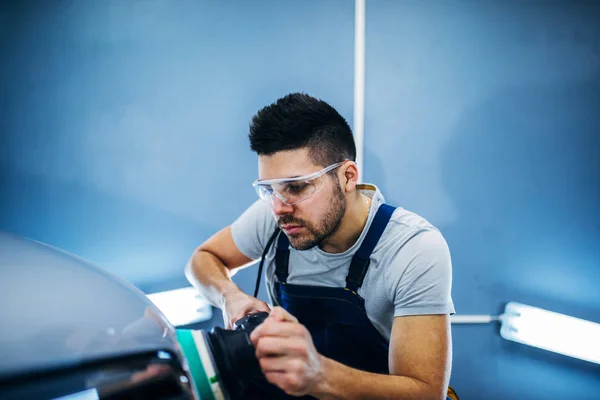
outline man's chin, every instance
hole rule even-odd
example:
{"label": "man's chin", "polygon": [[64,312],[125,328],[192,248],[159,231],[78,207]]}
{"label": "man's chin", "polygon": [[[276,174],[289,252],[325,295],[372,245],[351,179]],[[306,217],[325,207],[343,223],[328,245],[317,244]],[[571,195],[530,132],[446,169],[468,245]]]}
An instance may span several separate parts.
{"label": "man's chin", "polygon": [[310,239],[302,236],[305,235],[295,234],[291,234],[287,235],[291,246],[296,250],[309,250],[319,244],[314,238]]}

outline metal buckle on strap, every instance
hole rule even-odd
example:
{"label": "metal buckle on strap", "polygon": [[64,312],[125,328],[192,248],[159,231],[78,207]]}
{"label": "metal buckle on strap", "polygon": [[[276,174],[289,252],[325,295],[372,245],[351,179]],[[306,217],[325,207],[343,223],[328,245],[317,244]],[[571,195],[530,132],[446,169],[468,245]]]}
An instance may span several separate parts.
{"label": "metal buckle on strap", "polygon": [[362,284],[370,263],[370,258],[362,259],[355,256],[352,260],[350,265],[349,272],[346,278],[346,287],[355,293]]}

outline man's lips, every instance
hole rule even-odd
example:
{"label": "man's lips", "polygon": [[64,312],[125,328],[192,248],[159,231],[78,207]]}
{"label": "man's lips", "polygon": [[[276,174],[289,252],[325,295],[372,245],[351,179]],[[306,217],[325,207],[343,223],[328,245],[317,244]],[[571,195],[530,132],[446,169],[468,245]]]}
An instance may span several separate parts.
{"label": "man's lips", "polygon": [[281,228],[287,232],[294,232],[302,228],[302,226],[301,225],[289,224],[285,224],[287,225],[282,225]]}

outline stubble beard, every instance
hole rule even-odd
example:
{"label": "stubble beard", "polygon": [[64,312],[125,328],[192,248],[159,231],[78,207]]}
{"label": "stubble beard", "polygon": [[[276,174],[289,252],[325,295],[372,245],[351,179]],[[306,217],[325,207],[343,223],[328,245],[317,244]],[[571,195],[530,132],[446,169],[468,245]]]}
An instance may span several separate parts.
{"label": "stubble beard", "polygon": [[334,195],[329,208],[322,221],[318,226],[302,220],[294,219],[292,215],[288,216],[283,216],[279,221],[279,225],[288,224],[298,224],[305,228],[307,232],[287,235],[291,246],[297,250],[308,250],[320,244],[325,239],[337,230],[346,211],[347,205],[346,199],[341,190],[338,184],[334,184]]}

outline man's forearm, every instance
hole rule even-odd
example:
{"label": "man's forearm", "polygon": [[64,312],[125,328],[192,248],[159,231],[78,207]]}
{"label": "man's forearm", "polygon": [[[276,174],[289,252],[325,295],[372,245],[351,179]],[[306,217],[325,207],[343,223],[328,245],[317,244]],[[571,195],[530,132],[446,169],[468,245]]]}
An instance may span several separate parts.
{"label": "man's forearm", "polygon": [[346,366],[322,356],[324,368],[324,378],[312,395],[322,400],[355,399],[366,399],[423,400],[444,400],[446,397],[444,393],[427,383],[414,378],[401,376],[376,374],[362,371]]}
{"label": "man's forearm", "polygon": [[229,293],[238,291],[240,290],[235,283],[231,280],[229,272],[220,260],[214,254],[204,251],[197,251],[191,258],[186,268],[185,272],[188,279],[214,307],[222,308],[224,300],[224,296]]}

